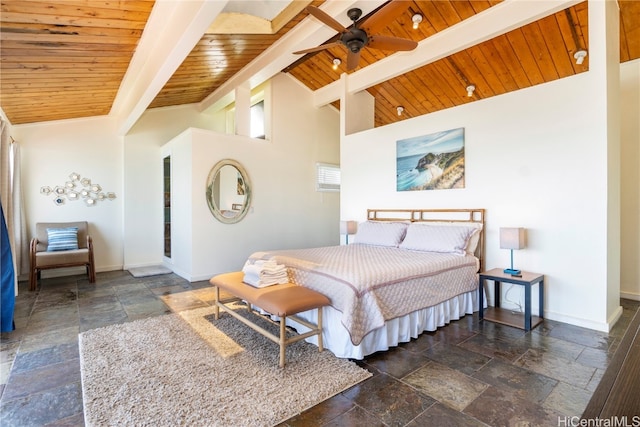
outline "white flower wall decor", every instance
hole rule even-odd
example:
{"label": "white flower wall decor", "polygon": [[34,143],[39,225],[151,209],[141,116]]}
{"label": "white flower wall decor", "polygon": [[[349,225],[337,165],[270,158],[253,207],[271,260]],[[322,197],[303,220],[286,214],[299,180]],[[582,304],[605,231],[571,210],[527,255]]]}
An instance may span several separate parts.
{"label": "white flower wall decor", "polygon": [[84,200],[86,206],[95,206],[98,201],[110,200],[111,201],[116,198],[115,192],[103,192],[101,185],[92,183],[90,178],[81,178],[80,174],[74,172],[69,175],[69,180],[62,185],[58,185],[52,188],[48,186],[44,186],[40,188],[40,194],[47,196],[53,195],[53,202],[58,206],[64,205],[68,199],[70,201]]}

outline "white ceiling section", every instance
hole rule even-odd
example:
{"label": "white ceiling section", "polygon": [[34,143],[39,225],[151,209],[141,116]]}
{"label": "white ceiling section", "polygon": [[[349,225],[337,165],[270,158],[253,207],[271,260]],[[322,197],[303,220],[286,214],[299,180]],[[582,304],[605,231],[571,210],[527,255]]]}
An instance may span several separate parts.
{"label": "white ceiling section", "polygon": [[292,0],[273,0],[257,1],[235,0],[229,0],[223,10],[226,13],[235,13],[253,15],[268,20],[272,20],[290,4]]}

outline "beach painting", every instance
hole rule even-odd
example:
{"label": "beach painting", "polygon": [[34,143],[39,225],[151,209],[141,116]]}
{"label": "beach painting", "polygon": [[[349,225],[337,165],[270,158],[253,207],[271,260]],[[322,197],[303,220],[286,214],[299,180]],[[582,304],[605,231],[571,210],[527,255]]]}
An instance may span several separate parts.
{"label": "beach painting", "polygon": [[456,189],[465,187],[464,173],[465,169],[464,158],[464,128],[458,128],[397,141],[396,159],[397,169],[397,191],[416,191],[442,189]]}

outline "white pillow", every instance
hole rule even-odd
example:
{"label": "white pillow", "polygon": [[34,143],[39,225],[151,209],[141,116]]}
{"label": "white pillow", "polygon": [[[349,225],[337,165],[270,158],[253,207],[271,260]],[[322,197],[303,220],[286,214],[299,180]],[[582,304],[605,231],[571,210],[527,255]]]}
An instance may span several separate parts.
{"label": "white pillow", "polygon": [[451,253],[459,255],[465,255],[469,250],[468,246],[473,235],[475,234],[479,235],[479,229],[475,227],[471,227],[467,225],[437,225],[421,223],[412,223],[408,228],[404,239],[399,246],[402,249],[446,253]]}
{"label": "white pillow", "polygon": [[443,222],[435,221],[433,222],[429,222],[426,224],[437,226],[447,226],[468,227],[474,230],[471,236],[465,249],[468,254],[474,255],[480,238],[481,232],[483,228],[483,224],[478,222]]}
{"label": "white pillow", "polygon": [[478,245],[482,228],[482,226],[479,227],[481,228],[475,228],[470,237],[468,241],[467,245],[465,249],[466,253],[471,255],[475,255],[476,249]]}
{"label": "white pillow", "polygon": [[405,222],[381,221],[366,221],[358,225],[357,232],[354,237],[354,243],[381,246],[397,247],[404,238],[409,223]]}

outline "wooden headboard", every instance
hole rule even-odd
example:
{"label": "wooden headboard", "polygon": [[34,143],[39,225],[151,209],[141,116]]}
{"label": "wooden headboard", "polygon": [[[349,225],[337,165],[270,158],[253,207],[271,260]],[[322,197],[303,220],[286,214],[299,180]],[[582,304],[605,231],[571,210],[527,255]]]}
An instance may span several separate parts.
{"label": "wooden headboard", "polygon": [[475,254],[480,262],[480,271],[484,271],[485,235],[485,209],[367,209],[367,219],[378,221],[400,221],[423,222],[440,222],[463,223],[474,223],[481,224],[480,236]]}

